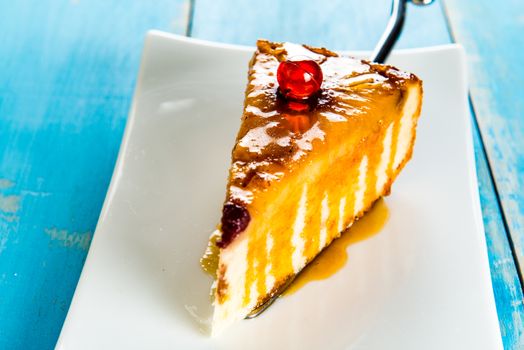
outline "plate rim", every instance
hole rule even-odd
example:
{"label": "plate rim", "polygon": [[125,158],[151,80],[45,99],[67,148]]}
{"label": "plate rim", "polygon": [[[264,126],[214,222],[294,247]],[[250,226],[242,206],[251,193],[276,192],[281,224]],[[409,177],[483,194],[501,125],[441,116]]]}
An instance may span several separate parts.
{"label": "plate rim", "polygon": [[[245,52],[253,52],[256,47],[217,42],[183,36],[158,30],[151,30],[146,33],[141,53],[140,64],[132,96],[132,100],[121,141],[116,162],[112,173],[111,178],[88,252],[59,335],[56,347],[61,348],[63,334],[70,317],[71,306],[75,303],[77,292],[85,282],[86,267],[92,259],[92,246],[96,245],[97,233],[107,218],[122,175],[126,156],[136,118],[137,99],[139,91],[139,87],[143,85],[147,63],[146,59],[151,52],[151,45],[154,40],[160,39],[180,42],[185,44],[214,49]],[[467,166],[469,175],[470,195],[472,197],[475,228],[479,235],[483,248],[481,253],[485,272],[483,279],[488,278],[490,286],[489,290],[491,305],[495,310],[494,321],[498,329],[500,348],[502,348],[502,341],[500,324],[497,313],[487,247],[486,236],[478,187],[478,178],[473,140],[471,113],[466,112],[469,116],[465,122],[466,140]],[[454,43],[440,45],[394,50],[394,55],[408,55],[446,51],[456,52],[460,56],[461,71],[467,87],[467,70],[465,50],[462,45]],[[365,57],[372,51],[336,51],[344,54]],[[466,107],[470,102],[466,101]]]}

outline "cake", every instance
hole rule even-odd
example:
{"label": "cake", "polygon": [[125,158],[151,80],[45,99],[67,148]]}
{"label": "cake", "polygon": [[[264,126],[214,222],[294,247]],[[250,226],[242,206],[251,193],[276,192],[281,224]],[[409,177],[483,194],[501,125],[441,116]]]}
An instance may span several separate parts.
{"label": "cake", "polygon": [[[393,182],[412,154],[422,97],[422,81],[415,76],[388,65],[380,65],[338,54],[326,49],[288,43],[275,43],[260,39],[250,63],[241,124],[233,150],[226,195],[220,223],[211,240],[220,248],[214,288],[214,311],[211,334],[216,335],[232,323],[243,318],[274,295],[283,285],[297,274],[326,247],[370,208],[376,200],[389,193]],[[297,76],[305,82],[296,86]]]}

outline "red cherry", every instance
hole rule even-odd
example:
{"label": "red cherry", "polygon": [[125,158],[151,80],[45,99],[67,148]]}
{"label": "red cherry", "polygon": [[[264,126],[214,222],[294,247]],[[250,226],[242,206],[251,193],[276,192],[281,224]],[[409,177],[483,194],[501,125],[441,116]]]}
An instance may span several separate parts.
{"label": "red cherry", "polygon": [[280,62],[277,72],[277,78],[279,85],[279,90],[284,97],[297,100],[302,100],[307,99],[314,95],[319,90],[322,83],[323,77],[322,71],[319,65],[314,60],[288,60]]}
{"label": "red cherry", "polygon": [[224,204],[221,222],[222,235],[219,241],[217,241],[216,245],[221,248],[225,248],[232,242],[235,237],[246,229],[250,221],[250,215],[248,211],[244,206],[232,202],[228,202]]}

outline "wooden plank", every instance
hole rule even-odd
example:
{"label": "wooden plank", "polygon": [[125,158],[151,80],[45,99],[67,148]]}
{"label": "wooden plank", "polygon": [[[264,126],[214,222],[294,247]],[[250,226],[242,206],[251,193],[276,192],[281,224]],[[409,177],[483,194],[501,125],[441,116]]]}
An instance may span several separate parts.
{"label": "wooden plank", "polygon": [[156,28],[185,34],[188,21],[189,0],[159,0],[153,4],[139,1],[81,0],[23,1],[2,3],[0,29],[0,158],[0,349],[51,349],[55,345],[83,264],[113,169],[132,95],[144,36],[147,29]]}
{"label": "wooden plank", "polygon": [[481,135],[485,145],[490,167],[494,176],[496,189],[500,197],[504,216],[515,250],[521,274],[524,272],[524,98],[522,87],[524,83],[524,72],[520,67],[524,61],[524,2],[520,0],[496,1],[482,0],[476,1],[474,6],[465,1],[447,0],[446,5],[452,32],[457,41],[464,45],[468,56],[470,71],[469,77],[471,93]]}
{"label": "wooden plank", "polygon": [[504,224],[486,156],[482,144],[477,125],[474,121],[473,136],[475,147],[475,155],[479,185],[479,193],[482,205],[482,211],[490,264],[491,275],[504,349],[524,349],[524,315],[523,294],[517,270],[516,262],[514,260]]}
{"label": "wooden plank", "polygon": [[[371,49],[381,34],[389,12],[389,1],[370,2],[356,1],[332,1],[327,3],[319,1],[302,2],[298,1],[289,1],[284,4],[276,1],[267,1],[255,11],[251,11],[242,1],[222,1],[196,0],[191,34],[199,38],[248,45],[252,45],[258,37],[264,37],[274,40],[302,42],[338,49],[349,50],[354,49],[358,50]],[[524,310],[522,304],[522,291],[497,198],[476,125],[473,133],[481,202],[486,234],[492,279],[498,314],[504,344],[507,349],[519,348],[522,344],[522,330]],[[417,47],[448,43],[451,41],[445,19],[442,13],[441,2],[426,8],[409,9],[405,29],[397,47]]]}
{"label": "wooden plank", "polygon": [[[279,41],[306,42],[312,45],[325,46],[338,50],[372,50],[385,29],[391,9],[391,0],[361,1],[357,0],[337,1],[312,0],[308,1],[290,1],[268,0],[254,4],[248,1],[236,0],[196,0],[190,35],[202,39],[247,45],[253,45],[257,38],[263,38]],[[408,5],[407,16],[403,35],[397,44],[399,48],[426,46],[449,43],[449,35],[439,2],[431,6],[413,8],[415,5]]]}

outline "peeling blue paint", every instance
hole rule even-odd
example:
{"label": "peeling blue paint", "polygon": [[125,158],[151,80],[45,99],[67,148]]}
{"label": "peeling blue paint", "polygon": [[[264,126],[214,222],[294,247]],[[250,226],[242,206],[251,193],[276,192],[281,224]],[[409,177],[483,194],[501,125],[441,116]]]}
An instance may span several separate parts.
{"label": "peeling blue paint", "polygon": [[92,234],[90,231],[81,233],[82,232],[70,232],[65,229],[49,228],[44,230],[45,234],[49,236],[52,240],[58,242],[65,247],[79,248],[87,251],[91,242]]}

